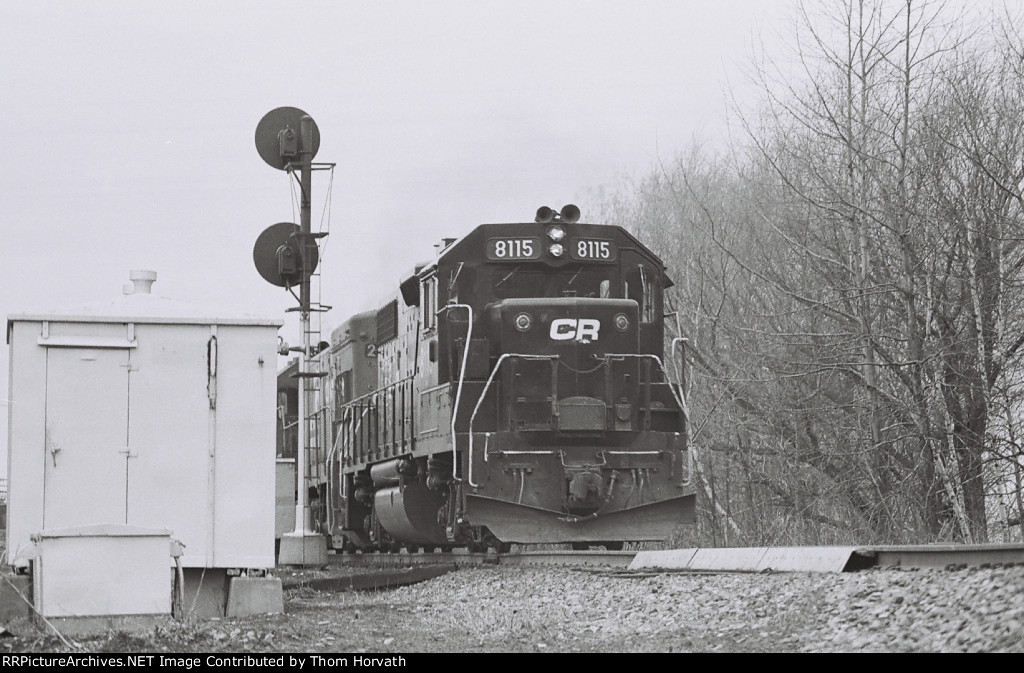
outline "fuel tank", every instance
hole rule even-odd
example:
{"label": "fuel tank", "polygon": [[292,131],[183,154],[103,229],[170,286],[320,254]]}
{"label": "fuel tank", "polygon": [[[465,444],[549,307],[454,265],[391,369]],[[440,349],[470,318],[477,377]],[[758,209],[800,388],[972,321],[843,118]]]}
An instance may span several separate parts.
{"label": "fuel tank", "polygon": [[383,528],[393,537],[399,540],[422,544],[441,544],[447,541],[444,529],[438,521],[438,512],[446,500],[440,492],[429,489],[422,483],[413,481],[402,487],[398,485],[380,489],[374,494],[374,506],[376,514]]}

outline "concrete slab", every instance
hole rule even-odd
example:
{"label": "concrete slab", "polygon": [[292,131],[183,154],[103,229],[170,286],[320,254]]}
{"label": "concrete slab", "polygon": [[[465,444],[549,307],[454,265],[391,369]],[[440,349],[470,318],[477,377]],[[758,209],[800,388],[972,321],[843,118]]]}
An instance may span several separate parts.
{"label": "concrete slab", "polygon": [[747,548],[722,548],[698,549],[690,563],[690,569],[718,571],[743,571],[752,572],[757,571],[764,556],[767,551],[766,547],[751,547]]}
{"label": "concrete slab", "polygon": [[757,570],[762,571],[772,570],[777,571],[810,572],[843,572],[858,547],[829,547],[780,547],[767,549],[761,561]]}
{"label": "concrete slab", "polygon": [[690,549],[651,551],[638,551],[628,566],[629,570],[664,568],[680,569],[687,568],[698,549]]}
{"label": "concrete slab", "polygon": [[[865,550],[858,547],[789,547],[771,548],[765,547],[719,548],[649,551],[638,552],[628,568],[634,570],[649,568],[706,571],[758,572],[767,571],[792,572],[841,572],[847,569],[854,555]],[[856,567],[867,567],[863,562]]]}
{"label": "concrete slab", "polygon": [[243,617],[262,614],[280,614],[284,613],[283,589],[281,579],[276,577],[232,577],[229,583],[226,611],[226,617]]}

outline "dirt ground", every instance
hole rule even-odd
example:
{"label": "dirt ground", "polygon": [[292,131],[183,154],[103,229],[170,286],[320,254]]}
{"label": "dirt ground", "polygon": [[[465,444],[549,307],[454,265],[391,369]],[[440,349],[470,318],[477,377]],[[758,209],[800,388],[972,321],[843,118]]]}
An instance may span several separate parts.
{"label": "dirt ground", "polygon": [[[555,633],[550,623],[540,624],[529,618],[517,619],[517,609],[503,610],[490,599],[475,601],[466,595],[455,595],[443,587],[432,588],[429,576],[454,571],[454,566],[423,575],[405,578],[402,589],[345,589],[340,575],[310,572],[301,586],[294,577],[285,583],[285,613],[228,619],[162,620],[154,627],[126,630],[109,630],[89,635],[62,635],[39,619],[12,623],[0,639],[0,654],[17,653],[319,653],[371,654],[481,652],[594,652],[649,651],[655,642],[631,643],[629,639],[591,632],[579,633],[569,621]],[[665,643],[658,651],[669,651],[680,644]],[[363,579],[359,586],[372,586],[375,582]]]}

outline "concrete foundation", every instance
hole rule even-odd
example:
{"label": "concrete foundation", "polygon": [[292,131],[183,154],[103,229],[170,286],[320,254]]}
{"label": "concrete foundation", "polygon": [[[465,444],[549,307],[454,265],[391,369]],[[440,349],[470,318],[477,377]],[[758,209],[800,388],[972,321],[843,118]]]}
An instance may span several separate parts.
{"label": "concrete foundation", "polygon": [[328,555],[327,540],[325,536],[313,533],[287,533],[281,537],[278,565],[287,566],[320,567],[325,566],[328,561]]}
{"label": "concrete foundation", "polygon": [[183,603],[180,616],[184,618],[194,617],[199,618],[219,618],[225,616],[228,578],[226,569],[185,568],[183,572],[184,578],[184,592]]}
{"label": "concrete foundation", "polygon": [[284,613],[283,588],[281,579],[274,577],[232,577],[229,582],[226,612],[226,617],[244,617],[262,614],[280,614]]}

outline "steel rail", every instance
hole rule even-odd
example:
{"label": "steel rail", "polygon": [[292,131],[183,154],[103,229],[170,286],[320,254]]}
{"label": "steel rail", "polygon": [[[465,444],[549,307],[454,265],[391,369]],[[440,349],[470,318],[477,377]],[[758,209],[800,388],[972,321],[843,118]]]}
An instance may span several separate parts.
{"label": "steel rail", "polygon": [[[1003,565],[1024,565],[1024,544],[985,544],[981,545],[889,545],[838,547],[745,548],[690,550],[669,550],[653,554],[664,554],[667,561],[659,565],[636,564],[638,551],[576,550],[542,550],[514,548],[512,552],[500,554],[492,550],[485,553],[472,553],[460,548],[450,552],[330,554],[327,565],[333,569],[448,564],[464,567],[489,564],[507,566],[543,566],[577,568],[624,568],[646,573],[679,571],[708,572],[822,571],[849,572],[871,568],[887,568],[954,569]],[[815,567],[812,559],[838,551],[850,551],[851,561],[845,564]],[[781,564],[770,567],[759,567],[750,562],[751,557],[760,558],[761,553],[796,560],[790,569]],[[700,564],[691,562],[701,552],[708,552],[713,558],[713,563]],[[676,557],[691,560],[689,564],[672,562]]]}

